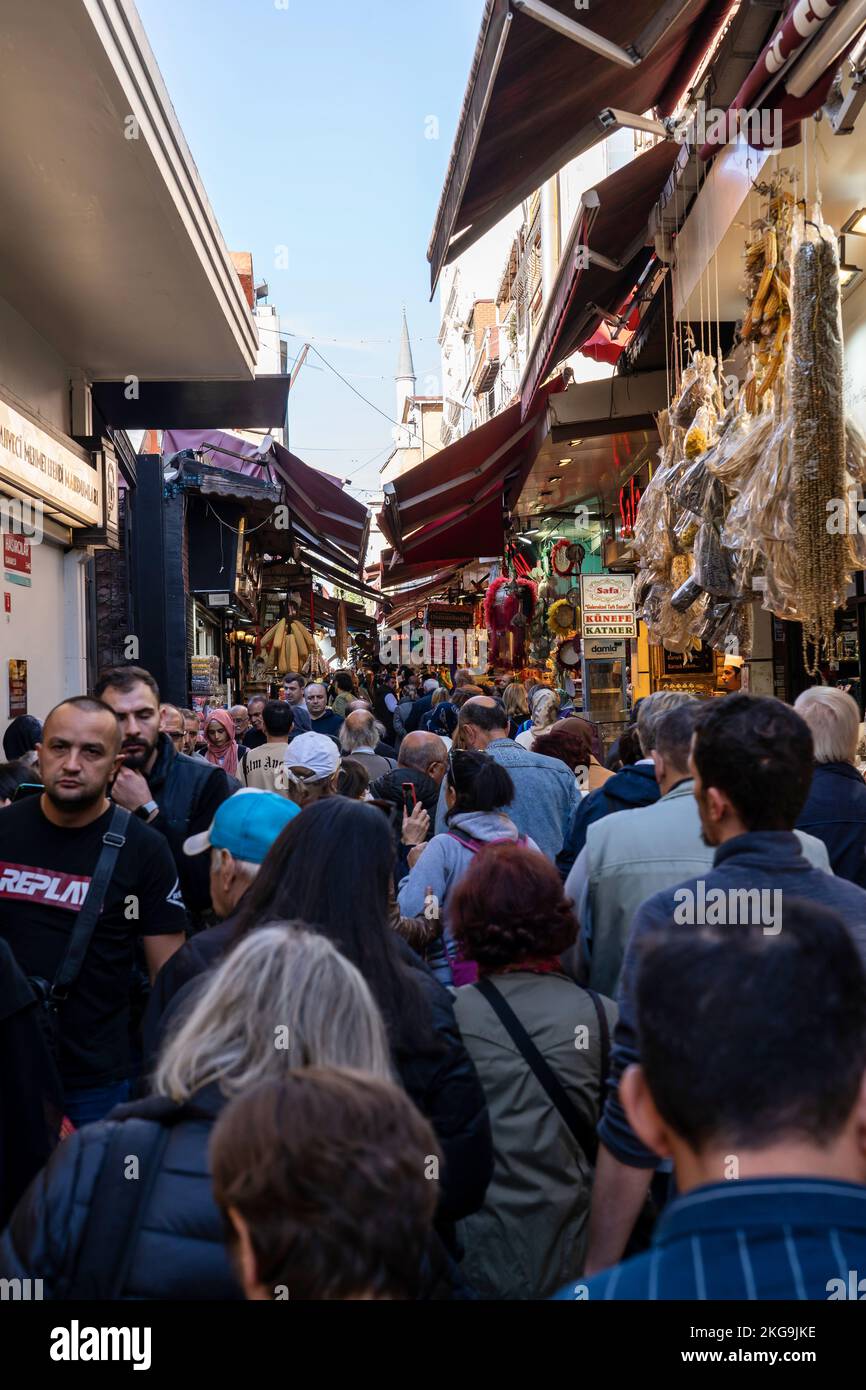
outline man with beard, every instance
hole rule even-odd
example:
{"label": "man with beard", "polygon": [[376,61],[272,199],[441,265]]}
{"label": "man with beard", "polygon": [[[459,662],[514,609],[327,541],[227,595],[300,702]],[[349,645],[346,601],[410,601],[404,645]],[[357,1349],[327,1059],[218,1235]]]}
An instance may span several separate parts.
{"label": "man with beard", "polygon": [[102,895],[102,904],[78,970],[68,987],[57,991],[57,1057],[66,1113],[76,1126],[95,1121],[127,1098],[130,1078],[129,1017],[130,981],[137,938],[141,938],[150,980],[184,940],[187,920],[174,863],[164,839],[132,815],[119,815],[107,796],[109,783],[122,764],[121,732],[112,710],[100,700],[81,696],[62,702],[47,717],[39,750],[44,792],[0,810],[0,932],[26,976],[52,986],[62,965],[68,967],[67,952],[78,915],[86,901],[105,845],[117,847],[117,856]]}
{"label": "man with beard", "polygon": [[168,735],[159,731],[159,690],[152,675],[142,667],[114,667],[100,674],[94,693],[115,712],[122,730],[122,761],[111,790],[112,799],[165,836],[174,857],[185,901],[196,926],[201,925],[201,916],[211,909],[208,866],[195,863],[182,853],[183,840],[208,829],[220,804],[230,795],[232,789],[224,771],[212,763],[177,752]]}

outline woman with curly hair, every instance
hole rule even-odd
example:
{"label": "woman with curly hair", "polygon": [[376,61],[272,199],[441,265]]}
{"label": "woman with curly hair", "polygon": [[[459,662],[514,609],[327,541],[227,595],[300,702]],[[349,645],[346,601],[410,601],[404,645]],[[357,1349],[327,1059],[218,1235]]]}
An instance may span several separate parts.
{"label": "woman with curly hair", "polygon": [[574,943],[578,927],[556,869],[545,857],[517,844],[489,846],[463,874],[450,899],[450,926],[463,957],[478,963],[479,981],[456,991],[455,1016],[487,1098],[494,1143],[494,1174],[481,1209],[460,1223],[460,1237],[465,1247],[463,1270],[482,1299],[539,1299],[548,1297],[563,1280],[575,1279],[583,1268],[595,1153],[595,1131],[601,1108],[610,1039],[618,1013],[613,1002],[581,987],[561,970],[559,955]]}

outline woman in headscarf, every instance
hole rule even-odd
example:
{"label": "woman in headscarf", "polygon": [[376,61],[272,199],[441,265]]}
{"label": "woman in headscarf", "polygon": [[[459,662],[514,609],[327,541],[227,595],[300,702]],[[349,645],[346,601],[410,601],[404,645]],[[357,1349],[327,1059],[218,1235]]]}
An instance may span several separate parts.
{"label": "woman in headscarf", "polygon": [[220,767],[231,777],[236,777],[239,757],[234,722],[227,710],[217,709],[210,712],[207,717],[204,731],[207,744],[206,760]]}
{"label": "woman in headscarf", "polygon": [[558,720],[547,730],[536,736],[531,746],[531,751],[559,759],[565,763],[575,775],[580,793],[583,796],[603,785],[614,774],[601,765],[593,752],[593,729],[587,720],[573,716]]}
{"label": "woman in headscarf", "polygon": [[42,723],[32,715],[19,715],[9,724],[3,736],[3,748],[6,759],[10,762],[16,761],[23,762],[29,766],[34,765],[37,761],[36,745],[42,740]]}
{"label": "woman in headscarf", "polygon": [[536,737],[548,729],[556,722],[561,704],[557,693],[548,687],[539,685],[535,687],[529,696],[530,718],[529,725],[518,734],[515,741],[524,748],[531,750]]}

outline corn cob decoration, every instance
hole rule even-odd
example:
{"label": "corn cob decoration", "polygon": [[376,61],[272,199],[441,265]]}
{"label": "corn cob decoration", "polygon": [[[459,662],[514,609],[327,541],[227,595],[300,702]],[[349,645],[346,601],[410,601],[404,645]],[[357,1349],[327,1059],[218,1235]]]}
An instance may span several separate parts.
{"label": "corn cob decoration", "polygon": [[747,244],[745,258],[747,283],[744,288],[749,303],[740,331],[741,340],[753,344],[755,352],[752,369],[745,388],[745,405],[749,413],[756,413],[763,397],[776,385],[783,362],[791,320],[790,272],[785,262],[789,240],[794,202],[791,193],[781,191],[770,199],[766,218],[759,224],[760,234]]}

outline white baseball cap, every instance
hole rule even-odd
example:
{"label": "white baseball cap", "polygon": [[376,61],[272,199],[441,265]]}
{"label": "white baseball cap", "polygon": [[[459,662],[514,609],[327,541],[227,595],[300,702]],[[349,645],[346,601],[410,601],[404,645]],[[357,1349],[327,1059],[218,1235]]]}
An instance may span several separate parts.
{"label": "white baseball cap", "polygon": [[314,732],[305,732],[300,734],[289,743],[285,761],[288,767],[298,766],[308,768],[315,774],[316,778],[324,778],[332,775],[340,765],[341,757],[339,748],[329,736]]}

